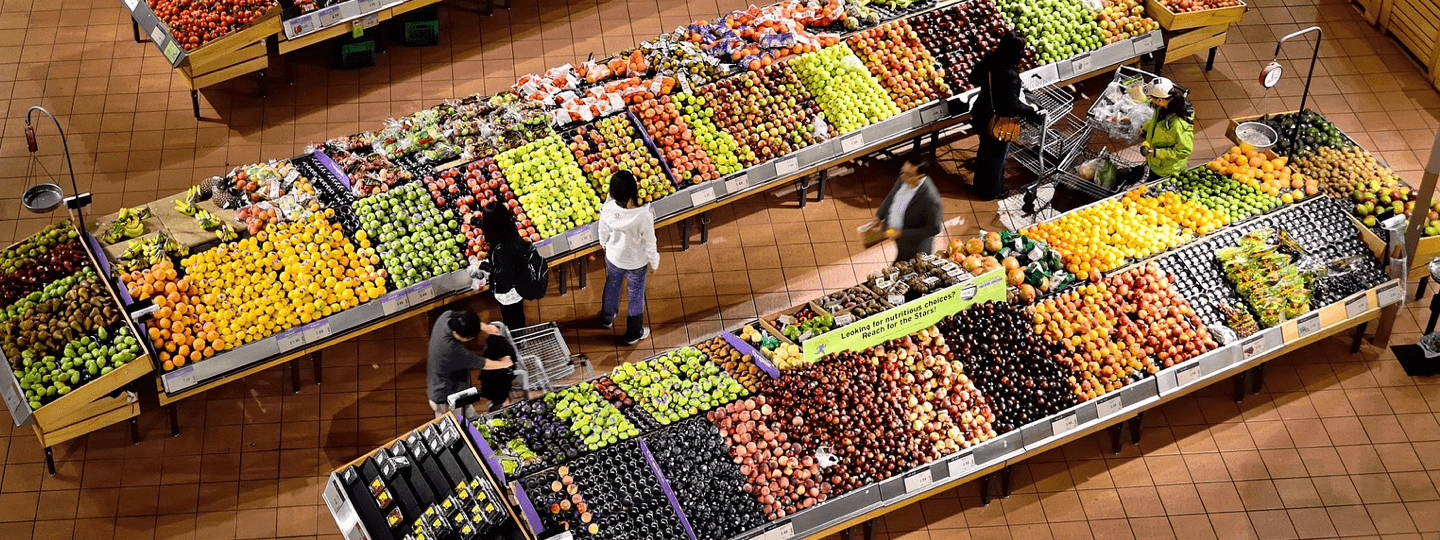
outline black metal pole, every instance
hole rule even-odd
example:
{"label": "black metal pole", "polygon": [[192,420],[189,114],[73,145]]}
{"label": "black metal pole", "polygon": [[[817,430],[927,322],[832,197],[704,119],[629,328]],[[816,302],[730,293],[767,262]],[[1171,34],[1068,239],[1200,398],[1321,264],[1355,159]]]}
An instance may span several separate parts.
{"label": "black metal pole", "polygon": [[[1284,43],[1293,38],[1305,34],[1313,32],[1317,34],[1312,53],[1312,57],[1303,92],[1299,110],[1299,113],[1303,113],[1308,99],[1308,94],[1313,78],[1313,73],[1318,57],[1318,51],[1320,42],[1323,37],[1323,30],[1318,26],[1314,26],[1291,33],[1281,38],[1277,43],[1274,55],[1278,58]],[[1294,137],[1298,135],[1299,128],[1297,123],[1291,130],[1291,146],[1292,150],[1294,146]]]}

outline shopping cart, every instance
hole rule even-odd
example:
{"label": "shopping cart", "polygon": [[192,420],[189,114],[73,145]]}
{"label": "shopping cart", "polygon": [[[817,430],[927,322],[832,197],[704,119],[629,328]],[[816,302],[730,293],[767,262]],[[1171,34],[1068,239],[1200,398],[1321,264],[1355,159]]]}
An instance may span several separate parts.
{"label": "shopping cart", "polygon": [[594,377],[593,367],[586,355],[571,353],[557,324],[550,322],[505,332],[517,352],[519,362],[529,374],[534,388],[527,388],[527,392],[531,390],[546,392]]}
{"label": "shopping cart", "polygon": [[1009,156],[1036,176],[1036,180],[1007,195],[1006,200],[1019,200],[1018,215],[1029,216],[1044,212],[1052,198],[1041,194],[1053,194],[1053,188],[1063,168],[1090,137],[1091,125],[1073,114],[1075,100],[1073,94],[1050,84],[1034,91],[1026,91],[1024,97],[1041,115],[1040,123],[1021,120],[1021,132],[1010,148]]}
{"label": "shopping cart", "polygon": [[[1067,161],[1059,166],[1056,175],[1060,184],[1098,199],[1114,195],[1144,180],[1148,173],[1146,161],[1140,149],[1143,138],[1143,117],[1127,121],[1114,121],[1101,113],[1114,107],[1131,86],[1144,84],[1157,79],[1156,75],[1128,66],[1122,65],[1117,68],[1112,80],[1087,111],[1084,122],[1090,128],[1086,134],[1086,140],[1067,156]],[[1093,177],[1082,177],[1078,172],[1081,166],[1092,161],[1114,164],[1116,171],[1112,180],[1099,182]],[[1188,95],[1188,89],[1175,85],[1183,94]]]}

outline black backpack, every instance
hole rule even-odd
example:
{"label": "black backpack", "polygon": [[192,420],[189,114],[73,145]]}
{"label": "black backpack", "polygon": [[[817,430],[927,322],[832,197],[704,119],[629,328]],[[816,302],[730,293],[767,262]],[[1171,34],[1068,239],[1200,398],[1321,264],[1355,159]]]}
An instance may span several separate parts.
{"label": "black backpack", "polygon": [[525,300],[538,300],[544,298],[547,294],[549,282],[548,265],[544,257],[540,255],[531,243],[525,242],[523,248],[524,252],[519,259],[524,263],[518,269],[518,274],[515,280],[515,289]]}

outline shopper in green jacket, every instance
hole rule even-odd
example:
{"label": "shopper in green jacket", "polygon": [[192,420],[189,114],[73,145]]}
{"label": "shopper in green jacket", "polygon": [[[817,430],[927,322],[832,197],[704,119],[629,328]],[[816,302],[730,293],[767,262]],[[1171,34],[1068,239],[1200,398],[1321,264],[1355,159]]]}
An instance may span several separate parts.
{"label": "shopper in green jacket", "polygon": [[1154,116],[1143,125],[1144,139],[1141,150],[1152,173],[1152,178],[1174,176],[1188,167],[1188,159],[1193,150],[1194,142],[1193,111],[1183,92],[1166,78],[1159,78],[1146,86],[1146,92],[1156,109]]}

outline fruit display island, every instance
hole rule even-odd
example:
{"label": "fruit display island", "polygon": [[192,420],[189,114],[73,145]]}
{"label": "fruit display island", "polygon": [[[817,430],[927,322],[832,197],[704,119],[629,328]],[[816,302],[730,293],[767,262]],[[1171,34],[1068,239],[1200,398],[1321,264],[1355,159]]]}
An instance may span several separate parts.
{"label": "fruit display island", "polygon": [[[1118,426],[1169,400],[1225,379],[1245,378],[1267,360],[1379,318],[1383,308],[1401,301],[1402,285],[1381,269],[1385,245],[1361,220],[1353,203],[1325,195],[1322,171],[1363,166],[1374,159],[1342,135],[1299,151],[1294,160],[1242,146],[1183,174],[1144,185],[1019,231],[989,231],[883,269],[862,282],[681,348],[507,407],[463,425],[484,461],[513,497],[528,538],[724,538],[821,537],[983,475],[1007,473],[1009,465],[1109,427],[1119,447]],[[401,530],[369,531],[373,538],[402,538]],[[1311,163],[1338,150],[1349,161]]]}
{"label": "fruit display island", "polygon": [[51,473],[55,471],[50,447],[102,427],[136,418],[141,410],[133,392],[120,390],[155,370],[147,345],[143,345],[143,325],[136,325],[126,315],[106,260],[94,257],[96,239],[78,229],[68,220],[53,224],[0,253],[0,360],[0,394],[17,427],[28,422],[45,449]]}
{"label": "fruit display island", "polygon": [[[465,269],[489,256],[479,225],[481,208],[495,202],[513,212],[519,232],[560,268],[563,292],[565,266],[596,249],[594,225],[610,173],[634,171],[661,224],[680,223],[711,208],[957,121],[952,111],[971,90],[965,79],[973,65],[1012,24],[1028,24],[1036,10],[1014,11],[1012,2],[923,3],[790,0],[699,21],[599,60],[576,63],[521,77],[512,88],[493,96],[470,95],[390,121],[376,130],[313,144],[303,155],[241,166],[172,196],[85,224],[101,241],[100,251],[118,270],[128,311],[144,313],[147,345],[158,365],[162,406],[254,372],[314,354],[323,347],[457,296],[475,293]],[[1150,22],[1106,32],[1115,10],[1090,12],[1077,0],[1056,0],[1074,19],[1065,31],[1086,28],[1096,37],[1030,56],[1045,81],[1083,73],[1056,65],[1084,50],[1096,68],[1128,60],[1161,46]],[[204,35],[187,37],[200,50],[243,29],[207,23]],[[1043,25],[1031,30],[1036,44],[1060,31]],[[190,7],[155,4],[182,19]],[[972,39],[955,40],[957,26],[969,28]]]}

